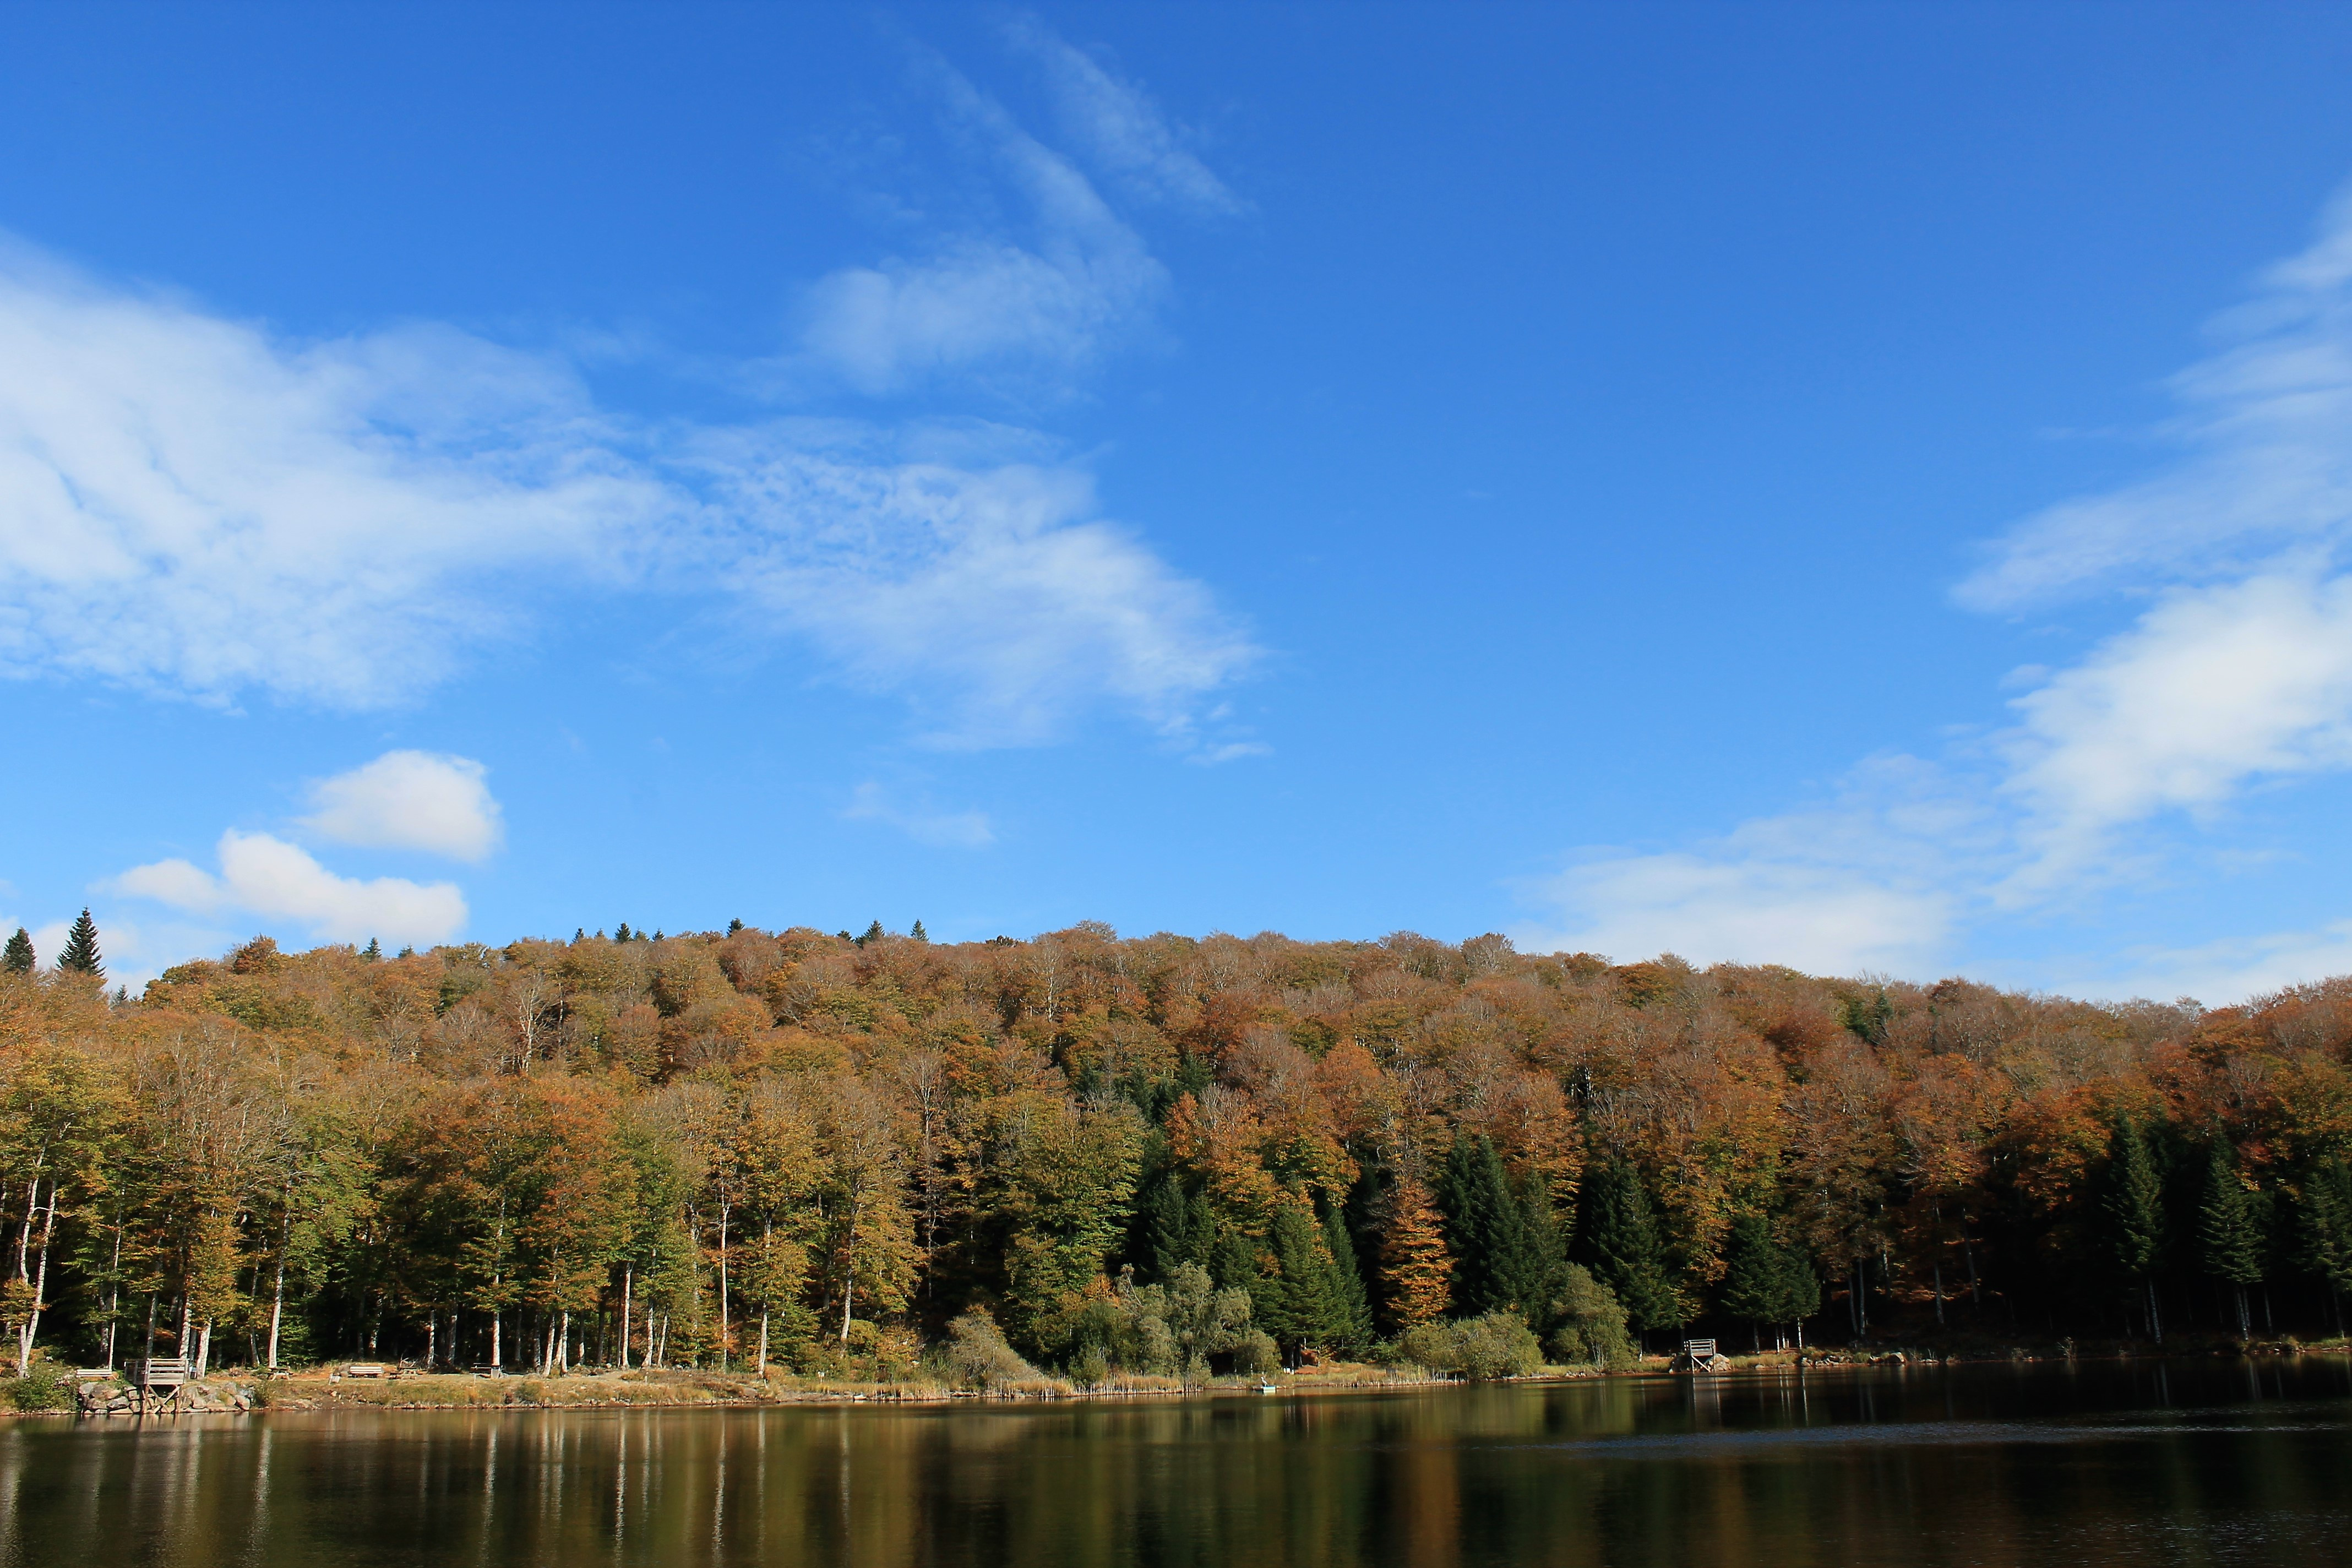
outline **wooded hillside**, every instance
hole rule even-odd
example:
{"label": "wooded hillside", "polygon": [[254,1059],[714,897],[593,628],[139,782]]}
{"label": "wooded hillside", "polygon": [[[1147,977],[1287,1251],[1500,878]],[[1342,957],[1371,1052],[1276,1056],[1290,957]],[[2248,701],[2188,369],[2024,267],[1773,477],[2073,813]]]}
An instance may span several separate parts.
{"label": "wooded hillside", "polygon": [[1606,1359],[1619,1308],[1639,1332],[1706,1325],[1738,1345],[1805,1318],[1814,1342],[1947,1329],[2021,1336],[2336,1331],[2336,1291],[2352,1280],[2352,980],[2327,981],[2232,1010],[2027,997],[1951,979],[1928,987],[1814,978],[1782,970],[1517,954],[1504,938],[1303,943],[1276,935],[1121,938],[1091,923],[1028,940],[950,945],[881,931],[586,936],[383,957],[339,946],[286,954],[265,938],[118,997],[95,968],[0,973],[0,1188],[16,1352],[93,1363],[156,1352],[257,1364],[356,1355],[464,1363],[794,1364],[890,1373],[969,1307],[984,1307],[1024,1355],[1066,1368],[1165,1371],[1273,1340],[1283,1353],[1359,1352],[1436,1319],[1516,1314],[1561,1358]]}

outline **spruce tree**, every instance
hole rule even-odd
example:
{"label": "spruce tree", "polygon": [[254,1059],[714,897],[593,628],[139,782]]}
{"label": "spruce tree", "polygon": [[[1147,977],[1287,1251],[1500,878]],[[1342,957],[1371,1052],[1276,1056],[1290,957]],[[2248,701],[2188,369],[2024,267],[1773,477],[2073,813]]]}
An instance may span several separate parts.
{"label": "spruce tree", "polygon": [[1165,1171],[1148,1192],[1144,1201],[1144,1237],[1149,1264],[1155,1281],[1167,1282],[1180,1266],[1201,1263],[1202,1237],[1197,1236],[1192,1224],[1192,1210],[1175,1171]]}
{"label": "spruce tree", "polygon": [[1758,1325],[1783,1321],[1780,1311],[1783,1285],[1784,1259],[1771,1235],[1769,1222],[1759,1214],[1745,1214],[1734,1221],[1726,1245],[1726,1269],[1719,1304],[1725,1312]]}
{"label": "spruce tree", "polygon": [[927,943],[929,940],[923,922],[919,919],[913,922],[909,934],[909,939],[915,942]]}
{"label": "spruce tree", "polygon": [[2145,1138],[2127,1118],[2121,1118],[2113,1130],[2102,1205],[2105,1242],[2113,1266],[2127,1287],[2142,1294],[2152,1339],[2162,1344],[2161,1316],[2153,1275],[2165,1239],[2161,1183]]}
{"label": "spruce tree", "polygon": [[1489,1139],[1457,1136],[1449,1152],[1438,1193],[1448,1246],[1454,1258],[1453,1310],[1457,1317],[1475,1317],[1498,1309],[1531,1313],[1538,1309],[1541,1268],[1527,1230],[1525,1216]]}
{"label": "spruce tree", "polygon": [[1579,1242],[1593,1271],[1625,1307],[1633,1328],[1644,1331],[1677,1324],[1682,1317],[1651,1209],[1636,1172],[1623,1160],[1607,1160],[1592,1176],[1587,1189],[1585,1216],[1579,1228]]}
{"label": "spruce tree", "polygon": [[7,941],[4,950],[0,950],[0,972],[25,974],[32,973],[36,962],[35,951],[28,931],[20,926]]}
{"label": "spruce tree", "polygon": [[362,958],[370,962],[379,961],[382,957],[382,950],[380,941],[373,936],[370,942],[360,954]]}
{"label": "spruce tree", "polygon": [[60,972],[79,973],[102,978],[104,973],[98,941],[97,929],[89,909],[85,907],[69,930],[65,946],[58,958],[57,967]]}
{"label": "spruce tree", "polygon": [[2305,1172],[2296,1210],[2298,1260],[2304,1268],[2327,1284],[2338,1336],[2345,1332],[2341,1294],[2352,1286],[2352,1168],[2339,1156],[2316,1162]]}
{"label": "spruce tree", "polygon": [[615,929],[613,940],[617,942],[626,942],[632,940],[632,931],[627,922],[624,920]]}
{"label": "spruce tree", "polygon": [[2217,1134],[2211,1142],[2199,1216],[2199,1244],[2205,1272],[2232,1288],[2242,1339],[2250,1335],[2250,1320],[2244,1287],[2262,1279],[2263,1239],[2249,1194],[2241,1181],[2229,1141]]}
{"label": "spruce tree", "polygon": [[739,918],[730,918],[727,929],[727,935],[730,937],[740,933],[744,928],[744,922]]}
{"label": "spruce tree", "polygon": [[1332,1347],[1345,1352],[1361,1352],[1372,1339],[1372,1322],[1369,1301],[1355,1247],[1339,1204],[1330,1204],[1323,1223],[1324,1243],[1332,1263]]}
{"label": "spruce tree", "polygon": [[1303,1205],[1286,1203],[1276,1213],[1266,1237],[1273,1257],[1273,1268],[1253,1286],[1254,1321],[1295,1357],[1305,1348],[1332,1343],[1335,1310],[1331,1260],[1323,1248],[1320,1230]]}

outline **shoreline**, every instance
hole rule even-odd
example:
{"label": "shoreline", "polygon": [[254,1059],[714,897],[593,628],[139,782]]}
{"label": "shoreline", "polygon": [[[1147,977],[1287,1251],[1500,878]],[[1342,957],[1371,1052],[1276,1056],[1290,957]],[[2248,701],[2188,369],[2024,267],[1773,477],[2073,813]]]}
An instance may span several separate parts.
{"label": "shoreline", "polygon": [[[160,1418],[175,1415],[377,1411],[657,1410],[1104,1403],[1173,1398],[1244,1398],[1360,1394],[1475,1385],[1479,1381],[1360,1363],[1340,1363],[1326,1369],[1279,1374],[1270,1381],[1242,1375],[1188,1384],[1175,1378],[1136,1376],[1089,1388],[1053,1376],[991,1388],[959,1388],[927,1380],[856,1384],[772,1373],[767,1378],[675,1368],[499,1373],[404,1373],[383,1378],[351,1378],[326,1368],[261,1377],[238,1368],[189,1385],[176,1404],[140,1412],[131,1391],[119,1383],[83,1384],[73,1405],[47,1410],[0,1409],[0,1417]],[[1537,1373],[1487,1382],[1518,1384],[1681,1377],[1704,1378],[1952,1366],[2278,1358],[2352,1353],[2343,1340],[2305,1343],[2286,1341],[2166,1348],[2108,1342],[2095,1347],[2068,1343],[1957,1349],[1944,1355],[1915,1346],[1724,1357],[1726,1364],[1697,1370],[1675,1367],[1673,1357],[1649,1356],[1634,1366],[1614,1369],[1549,1366]]]}

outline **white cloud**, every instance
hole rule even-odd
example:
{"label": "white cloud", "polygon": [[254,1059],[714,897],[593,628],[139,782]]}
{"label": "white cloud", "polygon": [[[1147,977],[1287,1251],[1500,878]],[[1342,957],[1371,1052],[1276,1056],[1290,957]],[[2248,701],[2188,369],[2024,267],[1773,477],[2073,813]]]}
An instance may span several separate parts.
{"label": "white cloud", "polygon": [[131,868],[114,879],[109,889],[120,895],[146,899],[202,916],[233,910],[304,922],[315,936],[325,941],[359,942],[373,937],[392,943],[427,944],[447,941],[463,930],[468,912],[461,891],[450,883],[420,884],[402,879],[383,878],[363,880],[334,875],[302,848],[269,835],[225,832],[217,847],[217,876],[178,858]]}
{"label": "white cloud", "polygon": [[417,329],[297,347],[163,296],[106,289],[20,249],[0,251],[0,671],[84,674],[220,701],[252,689],[338,708],[372,707],[414,696],[447,674],[467,648],[519,628],[499,591],[517,570],[609,574],[619,566],[625,524],[661,510],[662,488],[612,452],[577,383],[562,367],[443,329]]}
{"label": "white cloud", "polygon": [[[978,145],[986,162],[1016,194],[1028,216],[1026,237],[972,232],[943,238],[926,255],[839,269],[813,284],[803,300],[802,352],[856,390],[874,396],[905,391],[946,374],[1019,375],[1040,367],[1057,374],[1083,368],[1142,330],[1170,289],[1168,271],[1077,167],[1023,129],[1003,107],[943,61],[926,54],[920,63],[955,127]],[[1150,195],[1217,211],[1235,205],[1214,176],[1179,143],[1152,106],[1029,18],[1013,24],[1013,37],[1045,60],[1067,123],[1113,174]]]}
{"label": "white cloud", "polygon": [[1142,198],[1184,205],[1211,215],[1241,211],[1242,203],[1184,142],[1179,132],[1142,89],[1114,77],[1089,56],[1067,43],[1033,14],[1021,13],[1007,20],[1008,37],[1042,64],[1064,133],[1081,145],[1087,156],[1108,176]]}
{"label": "white cloud", "polygon": [[1910,758],[1875,758],[1854,772],[1834,800],[1814,810],[1751,821],[1727,837],[1688,851],[1593,856],[1526,889],[1530,901],[1558,910],[1559,919],[1512,932],[1524,951],[1590,951],[1626,962],[1672,951],[1696,963],[1769,963],[1828,974],[1909,970],[1934,963],[1948,947],[1963,901],[1947,885],[1955,856],[1981,851],[1987,826],[1980,811],[1941,772]]}
{"label": "white cloud", "polygon": [[2149,948],[2126,952],[2110,961],[2081,964],[2055,974],[2051,987],[2065,994],[2110,999],[2136,996],[2195,998],[2210,1006],[2234,1005],[2296,984],[2352,972],[2352,919],[2314,930],[2280,931],[2225,939],[2184,949]]}
{"label": "white cloud", "polygon": [[479,862],[499,847],[503,834],[500,807],[486,785],[486,770],[481,763],[457,756],[403,750],[391,752],[358,768],[316,784],[310,794],[315,812],[301,823],[310,833],[332,842],[364,847],[416,849],[464,861]]}
{"label": "white cloud", "polygon": [[933,740],[957,745],[1033,742],[1051,736],[1077,708],[1105,700],[1179,733],[1196,700],[1243,673],[1256,651],[1201,584],[1176,573],[1129,531],[1097,519],[1090,480],[1075,471],[1015,465],[983,471],[924,462],[881,463],[844,448],[823,452],[743,438],[713,454],[719,492],[730,512],[775,524],[744,540],[734,575],[738,589],[809,637],[856,679],[878,688],[929,688]]}
{"label": "white cloud", "polygon": [[2015,770],[2005,785],[2031,807],[2024,837],[2040,853],[2026,875],[2036,881],[2071,873],[2103,855],[2112,829],[2172,809],[2204,810],[2228,802],[2252,779],[2340,768],[2352,763],[2352,580],[2265,576],[2217,587],[2179,590],[2168,595],[2137,622],[2014,703],[2025,721],[2008,746]]}
{"label": "white cloud", "polygon": [[419,698],[490,640],[528,631],[523,605],[555,591],[634,593],[747,609],[756,629],[800,634],[861,684],[915,697],[940,734],[1035,741],[1086,707],[1109,702],[1165,726],[1245,666],[1250,650],[1200,584],[1175,572],[1136,536],[1099,519],[1083,472],[1005,459],[1043,445],[1027,432],[981,433],[950,457],[906,458],[926,433],[885,434],[801,420],[751,427],[634,426],[597,412],[565,366],[436,328],[302,346],[162,297],[108,289],[17,251],[0,255],[0,674],[102,678],[142,689],[226,702],[254,694],[335,708],[372,708]]}
{"label": "white cloud", "polygon": [[[1958,945],[1970,919],[2010,919],[2079,900],[2085,890],[2166,870],[2162,819],[2210,824],[2256,783],[2352,767],[2352,577],[2339,569],[2352,536],[2352,186],[2332,203],[2312,247],[2263,273],[2256,299],[2219,323],[2229,346],[2174,380],[2184,412],[2169,431],[2186,456],[2152,480],[2054,507],[2020,524],[1957,593],[1963,605],[1995,611],[2126,588],[2153,597],[2135,621],[2063,667],[2017,672],[2032,688],[2011,702],[2020,722],[1936,769],[1946,815],[1903,815],[1862,769],[1832,813],[1761,818],[1696,853],[1594,859],[1538,890],[1574,917],[1561,939],[1630,953],[1664,945],[1713,955],[1915,968]],[[2352,921],[2322,931],[2231,939],[2197,948],[2084,961],[2070,984],[2230,999],[2352,966]]]}
{"label": "white cloud", "polygon": [[2185,449],[2182,461],[2147,482],[2064,503],[2026,520],[1998,542],[1988,563],[1958,587],[1960,603],[1982,610],[2009,609],[2118,585],[2236,575],[2268,570],[2274,555],[2304,545],[2341,546],[2352,533],[2352,185],[2346,186],[2325,212],[2316,241],[2305,251],[2264,271],[2256,298],[2215,324],[2230,346],[2173,379],[2182,411],[2167,433]]}
{"label": "white cloud", "polygon": [[940,812],[926,806],[909,809],[894,805],[878,784],[869,781],[856,787],[851,804],[841,814],[845,820],[875,822],[898,829],[919,842],[940,847],[980,848],[992,845],[996,837],[987,815],[980,811]]}

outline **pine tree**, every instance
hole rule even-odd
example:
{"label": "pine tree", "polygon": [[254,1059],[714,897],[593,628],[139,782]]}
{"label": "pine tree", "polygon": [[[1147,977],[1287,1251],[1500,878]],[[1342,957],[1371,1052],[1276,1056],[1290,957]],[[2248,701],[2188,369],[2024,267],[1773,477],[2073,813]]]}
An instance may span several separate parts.
{"label": "pine tree", "polygon": [[1194,1231],[1192,1211],[1175,1172],[1165,1171],[1148,1191],[1142,1204],[1144,1239],[1152,1279],[1166,1282],[1181,1266],[1201,1263],[1205,1237]]}
{"label": "pine tree", "polygon": [[1522,1206],[1511,1191],[1502,1163],[1488,1138],[1457,1136],[1449,1152],[1438,1193],[1449,1249],[1456,1262],[1453,1280],[1453,1307],[1456,1317],[1475,1317],[1498,1309],[1533,1315],[1541,1309],[1542,1267],[1528,1231]]}
{"label": "pine tree", "polygon": [[2315,1163],[2305,1173],[2297,1207],[2298,1262],[2327,1284],[2340,1337],[2345,1331],[2341,1298],[2343,1290],[2352,1288],[2352,1170],[2340,1156]]}
{"label": "pine tree", "polygon": [[1335,1203],[1328,1206],[1323,1227],[1324,1243],[1332,1263],[1332,1317],[1330,1343],[1335,1350],[1358,1353],[1370,1344],[1372,1335],[1371,1314],[1354,1243],[1340,1206]]}
{"label": "pine tree", "polygon": [[617,942],[626,942],[632,940],[632,931],[627,922],[624,921],[616,927],[613,940]]}
{"label": "pine tree", "polygon": [[1322,1247],[1320,1231],[1302,1205],[1286,1204],[1277,1211],[1266,1237],[1273,1256],[1271,1272],[1262,1272],[1251,1289],[1254,1321],[1294,1356],[1306,1347],[1330,1344],[1335,1313],[1331,1276],[1333,1264]]}
{"label": "pine tree", "polygon": [[727,929],[727,935],[730,937],[740,933],[744,928],[744,922],[739,918],[730,918]]}
{"label": "pine tree", "polygon": [[1785,1321],[1780,1311],[1785,1261],[1771,1235],[1769,1222],[1761,1215],[1747,1214],[1734,1221],[1726,1247],[1726,1270],[1720,1300],[1722,1310],[1758,1324]]}
{"label": "pine tree", "polygon": [[2153,1276],[2164,1238],[2161,1184],[2145,1138],[2127,1118],[2122,1118],[2113,1131],[2102,1207],[2110,1258],[2125,1284],[2143,1293],[2151,1336],[2159,1346],[2162,1342],[2161,1315]]}
{"label": "pine tree", "polygon": [[883,939],[887,934],[881,922],[877,919],[872,921],[865,932],[855,939],[856,945],[862,947]]}
{"label": "pine tree", "polygon": [[0,972],[26,974],[32,973],[37,958],[29,934],[21,925],[7,941],[4,950],[0,950]]}
{"label": "pine tree", "polygon": [[58,960],[57,968],[61,972],[79,973],[102,978],[104,973],[99,945],[97,929],[89,909],[85,907],[69,930],[66,943]]}
{"label": "pine tree", "polygon": [[2263,1237],[2254,1219],[2250,1195],[2241,1181],[2228,1140],[2216,1134],[2210,1145],[2199,1219],[2199,1243],[2205,1272],[2232,1287],[2242,1339],[2250,1335],[2250,1318],[2244,1287],[2262,1279]]}
{"label": "pine tree", "polygon": [[1380,1266],[1383,1309],[1391,1329],[1399,1331],[1443,1318],[1449,1300],[1452,1268],[1438,1216],[1426,1193],[1417,1182],[1401,1181],[1390,1193],[1381,1226]]}
{"label": "pine tree", "polygon": [[928,935],[922,921],[919,919],[914,921],[909,933],[910,940],[919,942],[929,942]]}
{"label": "pine tree", "polygon": [[360,954],[362,958],[370,962],[379,961],[383,955],[380,941],[373,936],[370,942]]}
{"label": "pine tree", "polygon": [[1649,1203],[1636,1172],[1622,1160],[1609,1160],[1593,1174],[1586,1191],[1586,1214],[1580,1230],[1580,1244],[1594,1272],[1625,1307],[1633,1328],[1644,1331],[1674,1325],[1682,1321],[1681,1307],[1667,1276],[1665,1260]]}

